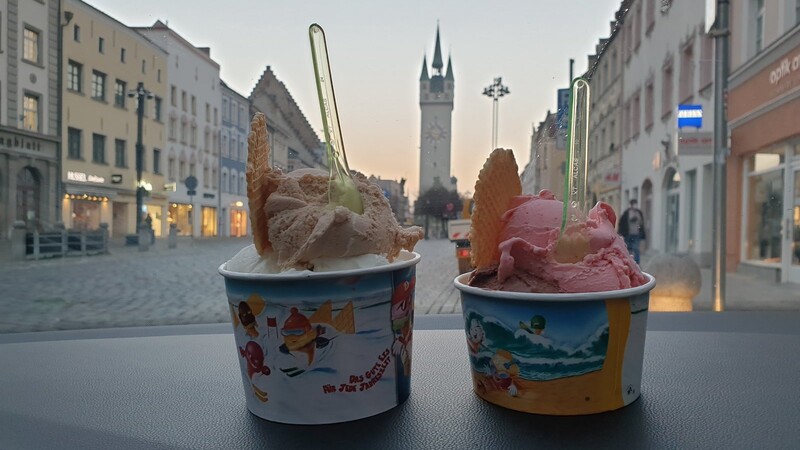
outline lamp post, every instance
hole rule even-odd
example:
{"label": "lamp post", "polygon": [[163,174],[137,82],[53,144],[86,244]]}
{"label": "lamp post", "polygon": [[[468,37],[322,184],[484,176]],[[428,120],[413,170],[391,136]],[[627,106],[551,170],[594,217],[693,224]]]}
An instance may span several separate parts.
{"label": "lamp post", "polygon": [[128,92],[128,97],[137,99],[137,124],[136,159],[136,232],[138,234],[142,226],[143,200],[145,189],[142,183],[142,177],[144,152],[142,140],[143,130],[143,120],[145,104],[145,99],[153,99],[153,94],[145,89],[143,83],[139,81],[137,88]]}
{"label": "lamp post", "polygon": [[493,84],[484,89],[483,94],[493,99],[493,112],[492,135],[492,151],[497,147],[498,123],[499,98],[507,94],[510,94],[510,90],[502,84],[502,77],[496,77]]}

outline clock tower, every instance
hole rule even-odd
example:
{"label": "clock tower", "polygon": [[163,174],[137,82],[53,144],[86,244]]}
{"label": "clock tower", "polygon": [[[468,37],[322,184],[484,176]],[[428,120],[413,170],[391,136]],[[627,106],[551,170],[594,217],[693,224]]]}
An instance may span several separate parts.
{"label": "clock tower", "polygon": [[437,27],[435,47],[430,76],[428,70],[427,59],[424,55],[420,81],[421,136],[420,146],[419,195],[433,186],[436,180],[448,190],[456,190],[456,179],[450,175],[452,117],[454,93],[454,81],[451,61],[449,57],[446,72],[443,68],[439,31]]}

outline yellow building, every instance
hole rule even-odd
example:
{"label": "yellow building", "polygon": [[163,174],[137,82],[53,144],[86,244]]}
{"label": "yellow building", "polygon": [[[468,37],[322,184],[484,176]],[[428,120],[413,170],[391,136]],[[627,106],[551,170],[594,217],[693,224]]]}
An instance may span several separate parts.
{"label": "yellow building", "polygon": [[136,189],[137,99],[128,95],[141,83],[150,94],[146,96],[143,123],[143,170],[141,184],[146,190],[143,217],[149,215],[156,237],[167,233],[167,197],[164,174],[166,170],[164,150],[166,141],[163,110],[167,87],[167,53],[136,31],[80,0],[63,0],[63,11],[72,14],[72,19],[63,29],[63,126],[62,179],[64,183],[63,221],[68,229],[97,229],[101,223],[107,223],[112,236],[119,237],[134,233],[136,225]]}

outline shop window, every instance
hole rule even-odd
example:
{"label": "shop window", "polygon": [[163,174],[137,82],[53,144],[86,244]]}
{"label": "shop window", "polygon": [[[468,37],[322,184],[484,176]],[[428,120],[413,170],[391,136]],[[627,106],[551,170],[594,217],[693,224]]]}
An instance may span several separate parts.
{"label": "shop window", "polygon": [[16,188],[17,192],[17,210],[16,219],[26,222],[29,228],[36,226],[39,217],[41,182],[41,177],[38,171],[32,167],[25,167],[17,173],[17,184]]}

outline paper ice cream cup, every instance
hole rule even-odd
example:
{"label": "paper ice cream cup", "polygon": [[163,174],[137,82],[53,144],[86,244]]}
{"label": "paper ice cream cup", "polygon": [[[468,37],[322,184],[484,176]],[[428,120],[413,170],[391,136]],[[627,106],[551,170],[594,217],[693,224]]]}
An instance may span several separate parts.
{"label": "paper ice cream cup", "polygon": [[401,404],[410,394],[415,268],[421,257],[417,253],[403,252],[393,263],[372,268],[323,272],[294,272],[278,274],[247,274],[228,271],[224,263],[218,270],[224,277],[247,407],[254,415],[271,421],[294,424],[322,424],[351,421],[379,414]]}
{"label": "paper ice cream cup", "polygon": [[554,415],[576,415],[597,413],[619,409],[635,401],[640,395],[649,294],[655,285],[655,279],[647,273],[647,283],[638,287],[614,291],[570,294],[545,294],[492,291],[467,285],[470,273],[455,278],[455,285],[460,292],[474,392],[484,400],[506,408],[531,413]]}

